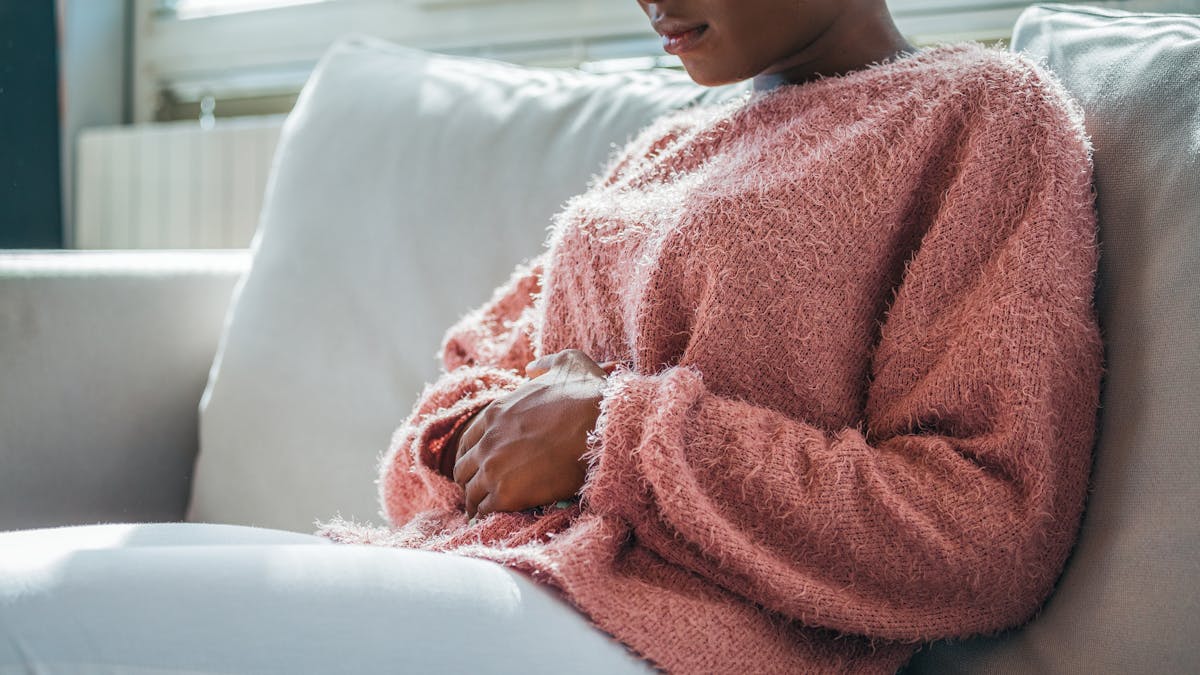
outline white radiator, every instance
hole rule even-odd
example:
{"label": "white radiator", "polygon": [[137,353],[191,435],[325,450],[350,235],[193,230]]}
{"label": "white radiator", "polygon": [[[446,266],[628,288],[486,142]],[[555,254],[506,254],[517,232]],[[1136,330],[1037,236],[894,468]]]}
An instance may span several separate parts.
{"label": "white radiator", "polygon": [[202,249],[248,247],[258,222],[265,186],[284,116],[269,116],[219,119],[207,130],[195,121],[89,129],[81,132],[78,142],[74,248],[158,249],[171,248]]}

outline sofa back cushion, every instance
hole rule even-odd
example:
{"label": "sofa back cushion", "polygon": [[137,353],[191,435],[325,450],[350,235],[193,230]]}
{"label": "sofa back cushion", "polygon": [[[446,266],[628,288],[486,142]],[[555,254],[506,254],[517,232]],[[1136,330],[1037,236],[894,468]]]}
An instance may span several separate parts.
{"label": "sofa back cushion", "polygon": [[598,75],[575,70],[527,68],[495,61],[430,54],[367,38],[349,38],[332,47],[316,69],[284,128],[273,166],[249,272],[237,292],[201,406],[201,442],[188,518],[192,520],[312,531],[314,521],[335,515],[382,524],[375,485],[377,461],[423,386],[438,373],[437,351],[444,331],[471,308],[485,301],[516,264],[540,252],[552,216],[569,197],[582,191],[614,150],[654,118],[674,108],[742,95],[745,85],[706,89],[678,71]]}
{"label": "sofa back cushion", "polygon": [[1017,23],[1012,46],[1043,59],[1081,103],[1094,147],[1095,177],[1100,223],[1101,257],[1096,301],[1107,346],[1099,434],[1089,497],[1078,545],[1042,615],[1022,630],[956,644],[938,643],[914,657],[911,673],[1113,673],[1194,671],[1200,659],[1200,586],[1196,558],[1200,550],[1200,454],[1195,447],[1200,435],[1200,16],[1141,14],[1053,5],[1029,8]]}

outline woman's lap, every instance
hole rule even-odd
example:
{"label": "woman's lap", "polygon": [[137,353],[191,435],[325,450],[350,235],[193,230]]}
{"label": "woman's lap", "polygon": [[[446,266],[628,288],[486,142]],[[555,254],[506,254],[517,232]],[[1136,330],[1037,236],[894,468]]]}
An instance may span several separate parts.
{"label": "woman's lap", "polygon": [[254,528],[174,523],[166,524],[85,526],[0,534],[0,673],[13,666],[27,671],[230,672],[414,672],[530,673],[549,672],[644,673],[651,670],[554,594],[518,573],[492,562],[437,553],[366,546],[334,545],[320,537]]}

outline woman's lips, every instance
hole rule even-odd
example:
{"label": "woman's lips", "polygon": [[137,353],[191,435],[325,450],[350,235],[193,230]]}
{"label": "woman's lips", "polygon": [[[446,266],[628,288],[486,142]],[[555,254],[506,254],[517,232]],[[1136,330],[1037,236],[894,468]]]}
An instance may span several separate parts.
{"label": "woman's lips", "polygon": [[684,52],[693,50],[706,33],[707,29],[707,25],[702,25],[693,29],[679,33],[667,33],[662,35],[663,43],[663,48],[668,54],[678,55]]}

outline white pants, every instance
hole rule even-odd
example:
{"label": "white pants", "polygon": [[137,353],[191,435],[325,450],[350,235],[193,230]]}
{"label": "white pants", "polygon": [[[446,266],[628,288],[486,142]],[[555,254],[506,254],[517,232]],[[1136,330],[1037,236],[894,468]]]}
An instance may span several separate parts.
{"label": "white pants", "polygon": [[332,543],[316,536],[256,528],[189,523],[94,525],[0,533],[0,672],[61,673],[125,672],[132,673],[555,673],[640,674],[655,672],[544,587],[496,563],[439,553]]}

